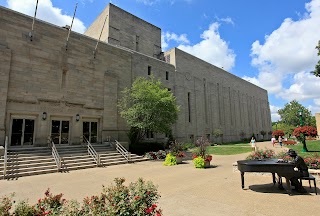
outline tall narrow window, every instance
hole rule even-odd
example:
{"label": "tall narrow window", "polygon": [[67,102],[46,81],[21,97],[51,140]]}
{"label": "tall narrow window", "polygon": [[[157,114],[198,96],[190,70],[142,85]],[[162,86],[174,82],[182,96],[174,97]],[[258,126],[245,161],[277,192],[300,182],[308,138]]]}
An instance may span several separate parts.
{"label": "tall narrow window", "polygon": [[169,80],[169,73],[170,72],[166,71],[166,80]]}
{"label": "tall narrow window", "polygon": [[188,121],[191,122],[191,105],[190,96],[190,92],[188,92]]}
{"label": "tall narrow window", "polygon": [[203,79],[204,87],[204,102],[205,116],[205,122],[208,123],[208,119],[207,104],[207,98],[206,83],[206,79]]}
{"label": "tall narrow window", "polygon": [[151,66],[148,66],[148,75],[151,75]]}

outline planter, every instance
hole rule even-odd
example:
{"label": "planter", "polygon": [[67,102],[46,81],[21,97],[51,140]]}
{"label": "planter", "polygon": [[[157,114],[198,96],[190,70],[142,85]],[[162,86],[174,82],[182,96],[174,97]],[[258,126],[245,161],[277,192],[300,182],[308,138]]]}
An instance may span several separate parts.
{"label": "planter", "polygon": [[176,157],[176,160],[177,164],[181,164],[183,159],[183,157]]}
{"label": "planter", "polygon": [[205,168],[209,168],[210,166],[210,161],[205,161],[204,169]]}

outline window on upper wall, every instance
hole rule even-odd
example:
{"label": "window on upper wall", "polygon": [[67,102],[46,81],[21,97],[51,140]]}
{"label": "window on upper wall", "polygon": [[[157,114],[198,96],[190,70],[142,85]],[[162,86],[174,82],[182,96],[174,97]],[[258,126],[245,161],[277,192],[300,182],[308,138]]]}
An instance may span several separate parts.
{"label": "window on upper wall", "polygon": [[166,71],[166,80],[169,80],[169,73],[170,72]]}
{"label": "window on upper wall", "polygon": [[151,66],[148,66],[148,75],[151,75]]}
{"label": "window on upper wall", "polygon": [[191,105],[190,96],[190,92],[188,92],[188,121],[191,122]]}

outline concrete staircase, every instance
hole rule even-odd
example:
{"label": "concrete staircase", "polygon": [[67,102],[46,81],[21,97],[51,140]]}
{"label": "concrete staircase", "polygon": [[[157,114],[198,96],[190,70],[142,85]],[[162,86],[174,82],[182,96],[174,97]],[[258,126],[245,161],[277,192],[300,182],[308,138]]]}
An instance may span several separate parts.
{"label": "concrete staircase", "polygon": [[[6,179],[11,179],[26,176],[50,173],[58,172],[57,166],[52,156],[51,148],[43,147],[30,147],[28,148],[10,148],[8,151],[8,158]],[[61,172],[67,172],[78,169],[92,168],[97,167],[97,165],[92,157],[88,155],[87,148],[79,145],[75,146],[56,145],[57,150],[62,161],[62,165]],[[124,157],[108,144],[96,144],[92,146],[101,157],[101,167],[107,166],[127,163],[127,161]],[[145,161],[146,159],[137,155],[131,154],[131,162]],[[0,179],[3,179],[3,157],[0,160]]]}

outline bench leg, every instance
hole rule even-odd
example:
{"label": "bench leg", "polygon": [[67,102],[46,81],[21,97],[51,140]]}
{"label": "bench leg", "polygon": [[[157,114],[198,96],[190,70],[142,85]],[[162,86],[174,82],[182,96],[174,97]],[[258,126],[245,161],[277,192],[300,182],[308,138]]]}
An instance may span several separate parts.
{"label": "bench leg", "polygon": [[315,192],[317,196],[317,188],[316,183],[316,179],[314,179],[314,182]]}

